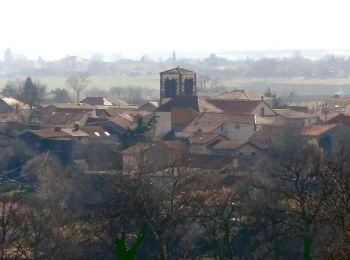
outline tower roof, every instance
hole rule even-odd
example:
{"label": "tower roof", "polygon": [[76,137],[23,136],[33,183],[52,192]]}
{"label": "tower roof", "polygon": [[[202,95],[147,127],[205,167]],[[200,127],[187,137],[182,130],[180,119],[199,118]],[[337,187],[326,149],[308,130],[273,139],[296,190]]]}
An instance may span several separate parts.
{"label": "tower roof", "polygon": [[178,67],[176,68],[175,68],[161,72],[160,74],[190,74],[192,75],[196,73],[193,71]]}

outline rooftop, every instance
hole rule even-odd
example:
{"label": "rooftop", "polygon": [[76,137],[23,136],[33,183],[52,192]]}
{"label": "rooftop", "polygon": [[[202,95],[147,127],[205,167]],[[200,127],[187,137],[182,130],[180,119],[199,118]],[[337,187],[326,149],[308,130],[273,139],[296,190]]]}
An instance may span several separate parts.
{"label": "rooftop", "polygon": [[259,100],[234,100],[214,99],[209,99],[208,102],[209,102],[220,109],[226,112],[232,113],[243,114],[249,114],[263,101]]}
{"label": "rooftop", "polygon": [[184,132],[194,133],[197,132],[210,133],[214,131],[224,123],[232,123],[251,124],[255,124],[255,119],[254,115],[237,114],[217,113],[203,112],[187,126],[183,131]]}
{"label": "rooftop", "polygon": [[88,104],[92,106],[101,105],[106,106],[110,106],[114,105],[110,101],[103,97],[86,97],[86,98],[80,101],[80,103],[84,103]]}
{"label": "rooftop", "polygon": [[322,125],[310,125],[302,129],[301,134],[301,135],[306,136],[319,136],[336,127],[338,125],[334,124],[326,124]]}
{"label": "rooftop", "polygon": [[262,94],[250,91],[244,90],[233,90],[233,91],[222,94],[219,95],[212,98],[213,99],[220,99],[229,100],[261,100],[261,97],[264,95]]}
{"label": "rooftop", "polygon": [[190,108],[181,108],[173,107],[171,111],[171,122],[172,124],[183,125],[187,125],[191,122],[198,116],[198,112],[197,112]]}
{"label": "rooftop", "polygon": [[316,115],[310,114],[305,113],[296,111],[289,109],[273,109],[277,114],[283,117],[284,117],[292,119],[305,118],[312,118],[316,117]]}
{"label": "rooftop", "polygon": [[196,73],[193,71],[178,67],[176,68],[175,68],[161,72],[160,74],[162,75],[163,74],[190,74],[192,75]]}
{"label": "rooftop", "polygon": [[194,144],[204,144],[213,140],[219,137],[221,137],[225,139],[229,139],[224,136],[220,134],[214,133],[195,133],[191,138],[191,142]]}

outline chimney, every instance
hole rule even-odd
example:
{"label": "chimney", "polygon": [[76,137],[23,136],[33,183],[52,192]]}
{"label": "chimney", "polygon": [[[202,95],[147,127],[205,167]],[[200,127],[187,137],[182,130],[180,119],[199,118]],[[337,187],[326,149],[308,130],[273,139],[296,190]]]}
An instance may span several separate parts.
{"label": "chimney", "polygon": [[75,124],[74,127],[73,131],[79,131],[79,124]]}
{"label": "chimney", "polygon": [[57,126],[55,126],[54,129],[55,132],[57,132],[61,131],[61,127]]}

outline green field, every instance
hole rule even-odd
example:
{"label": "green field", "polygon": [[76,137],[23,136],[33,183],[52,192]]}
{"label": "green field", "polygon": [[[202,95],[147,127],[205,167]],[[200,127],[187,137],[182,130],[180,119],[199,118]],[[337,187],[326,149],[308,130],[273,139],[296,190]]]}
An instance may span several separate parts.
{"label": "green field", "polygon": [[[218,84],[232,89],[249,89],[255,91],[264,91],[268,86],[274,91],[280,93],[285,93],[291,91],[296,91],[300,95],[311,95],[315,94],[320,95],[327,95],[332,94],[341,89],[345,94],[350,95],[350,78],[311,79],[293,78],[286,79],[278,78],[231,78],[227,79],[219,80]],[[92,76],[88,78],[90,79],[89,88],[95,88],[107,90],[112,87],[140,87],[152,89],[159,89],[159,77],[157,76],[148,77],[112,76]],[[48,89],[61,88],[68,88],[66,84],[66,77],[60,76],[48,77],[33,77],[46,85]],[[4,87],[8,80],[12,80],[16,78],[0,77],[0,88]]]}

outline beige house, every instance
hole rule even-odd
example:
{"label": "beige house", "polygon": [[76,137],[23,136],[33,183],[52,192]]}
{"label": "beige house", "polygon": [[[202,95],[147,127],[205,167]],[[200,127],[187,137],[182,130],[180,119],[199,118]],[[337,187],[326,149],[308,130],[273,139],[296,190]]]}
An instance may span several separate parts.
{"label": "beige house", "polygon": [[189,136],[189,141],[190,149],[191,153],[204,154],[213,154],[212,150],[215,145],[219,142],[228,140],[230,139],[221,134],[213,133],[197,133],[190,137]]}
{"label": "beige house", "polygon": [[272,108],[263,100],[240,100],[218,99],[209,99],[208,101],[216,107],[227,113],[244,114],[250,114],[265,117],[269,117],[276,116],[276,114]]}
{"label": "beige house", "polygon": [[237,156],[241,157],[242,156],[255,157],[259,155],[262,149],[253,143],[249,141],[243,141],[227,140],[223,140],[219,142],[213,147],[215,154],[229,156]]}
{"label": "beige house", "polygon": [[221,113],[217,113],[203,112],[194,120],[182,131],[176,133],[176,137],[187,137],[192,136],[198,133],[214,133],[223,135],[227,137],[232,140],[240,140],[242,141],[247,140],[255,133],[256,129],[255,120],[255,115],[250,115]]}

